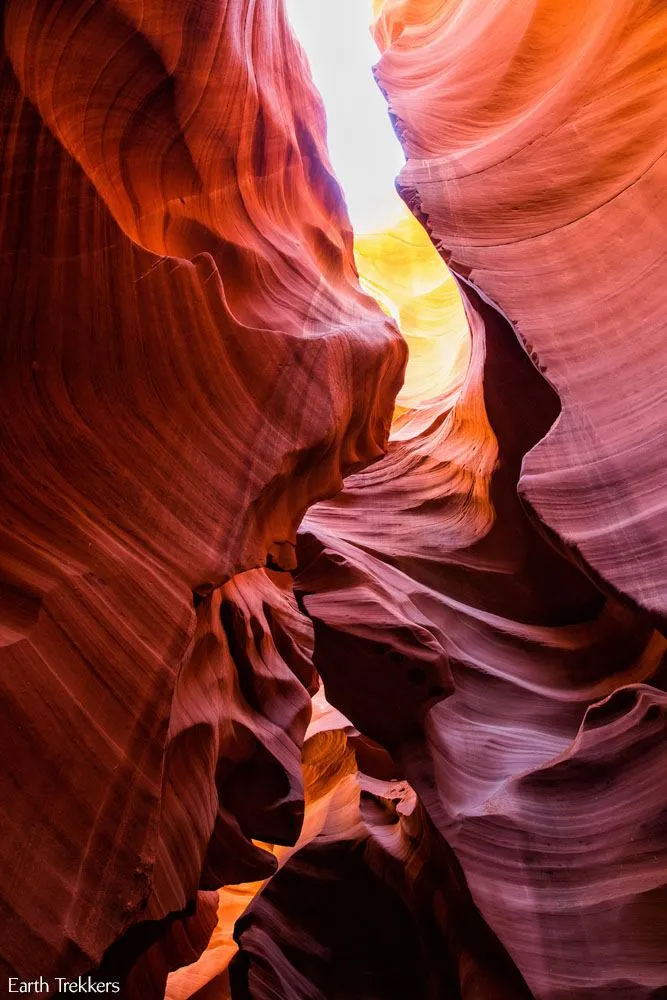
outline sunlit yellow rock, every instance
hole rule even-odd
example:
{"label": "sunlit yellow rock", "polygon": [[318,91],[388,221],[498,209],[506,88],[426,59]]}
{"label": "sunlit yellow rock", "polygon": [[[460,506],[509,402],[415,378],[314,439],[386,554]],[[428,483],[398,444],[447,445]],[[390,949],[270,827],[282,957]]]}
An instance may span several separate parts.
{"label": "sunlit yellow rock", "polygon": [[423,227],[400,201],[397,207],[397,222],[390,228],[376,234],[358,234],[355,238],[355,259],[363,287],[397,323],[408,344],[410,353],[404,386],[397,399],[396,418],[407,410],[426,409],[445,395],[454,394],[460,388],[469,360],[469,331],[460,295],[454,280]]}

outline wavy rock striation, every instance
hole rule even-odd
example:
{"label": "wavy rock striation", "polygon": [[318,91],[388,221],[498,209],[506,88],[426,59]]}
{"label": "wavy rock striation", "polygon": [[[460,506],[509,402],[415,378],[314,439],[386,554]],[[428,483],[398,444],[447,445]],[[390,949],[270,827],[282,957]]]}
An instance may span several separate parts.
{"label": "wavy rock striation", "polygon": [[363,778],[357,788],[356,808],[359,818],[356,834],[324,828],[316,839],[296,853],[272,879],[235,926],[240,950],[229,969],[233,997],[267,1000],[272,997],[345,998],[385,997],[389,1000],[454,995],[471,998],[479,995],[492,1000],[527,1000],[532,996],[499,942],[484,923],[472,903],[464,879],[449,849],[426,820],[408,784]]}
{"label": "wavy rock striation", "polygon": [[2,566],[2,800],[6,823],[0,847],[0,976],[72,975],[91,968],[130,925],[183,911],[198,891],[266,875],[276,864],[251,838],[294,842],[303,814],[300,747],[309,717],[311,626],[262,566],[293,567],[296,526],[311,501],[337,491],[345,472],[383,454],[406,351],[394,326],[358,287],[350,229],[325,150],[323,111],[281,7],[263,0],[213,4],[72,0],[6,0],[0,84],[2,177],[0,300],[10,308],[2,345]]}
{"label": "wavy rock striation", "polygon": [[559,395],[562,410],[553,428],[524,459],[519,491],[548,526],[579,553],[601,580],[663,619],[667,610],[667,474],[658,443],[665,435],[667,356],[661,271],[666,246],[664,189],[667,159],[662,125],[667,107],[667,12],[661,4],[623,0],[502,2],[490,5],[473,0],[387,0],[376,24],[375,37],[384,51],[376,73],[396,118],[408,161],[397,182],[405,198],[426,221],[433,238],[454,271],[478,287],[504,313]]}
{"label": "wavy rock striation", "polygon": [[651,4],[564,5],[387,0],[375,30],[384,52],[377,71],[409,158],[398,186],[460,281],[472,339],[467,375],[431,409],[400,413],[387,457],[348,479],[343,494],[308,511],[299,540],[298,592],[315,625],[315,661],[331,699],[361,731],[388,749],[462,865],[476,903],[540,1000],[656,1000],[667,987],[664,926],[657,916],[667,904],[667,857],[664,832],[665,638],[654,628],[664,615],[665,469],[653,444],[665,430],[660,373],[665,363],[661,294],[663,138],[655,124],[664,114],[664,13]]}
{"label": "wavy rock striation", "polygon": [[[666,905],[664,797],[659,794],[665,724],[664,641],[647,617],[605,596],[542,532],[520,503],[516,488],[522,456],[551,424],[558,403],[504,320],[470,290],[466,295],[473,340],[471,365],[459,402],[427,431],[393,443],[385,460],[348,479],[341,498],[315,506],[305,519],[300,538],[297,585],[315,626],[315,662],[331,698],[359,729],[388,749],[461,862],[477,905],[519,966],[536,998],[648,997],[664,983],[662,928],[642,908]],[[639,913],[619,937],[619,920],[629,904]]]}
{"label": "wavy rock striation", "polygon": [[[664,432],[664,212],[665,10],[647,1],[386,0],[378,3],[379,77],[409,158],[399,188],[456,276],[461,300],[414,218],[355,245],[326,150],[324,113],[279,1],[5,0],[0,78],[0,157],[6,197],[0,203],[0,301],[10,304],[2,351],[2,542],[1,673],[0,976],[121,978],[127,999],[378,1000],[456,996],[469,1000],[658,1000],[666,990],[665,672],[664,463],[655,444]],[[389,314],[399,322],[413,353],[404,389],[406,346]]]}

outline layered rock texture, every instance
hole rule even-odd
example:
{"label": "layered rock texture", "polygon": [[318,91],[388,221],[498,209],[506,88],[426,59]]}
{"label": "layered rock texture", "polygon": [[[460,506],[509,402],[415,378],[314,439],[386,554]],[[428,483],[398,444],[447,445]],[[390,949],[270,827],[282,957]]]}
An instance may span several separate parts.
{"label": "layered rock texture", "polygon": [[667,604],[665,515],[667,476],[658,444],[664,431],[661,385],[665,384],[664,305],[657,278],[665,251],[665,146],[663,125],[667,100],[667,9],[643,0],[537,0],[483,4],[476,0],[387,0],[375,28],[376,38],[384,53],[377,70],[378,81],[388,95],[409,161],[398,182],[406,200],[427,222],[432,238],[457,274],[470,281],[503,312],[558,394],[562,408],[556,425],[524,461],[519,491],[543,521],[581,555],[606,584],[662,617]]}
{"label": "layered rock texture", "polygon": [[665,146],[667,10],[648,0],[499,0],[392,0],[376,4],[375,36],[383,54],[376,70],[408,159],[397,184],[411,212],[391,231],[355,240],[327,157],[324,112],[280,0],[4,0],[1,87],[0,301],[7,311],[2,347],[2,480],[0,980],[86,976],[119,983],[129,1000],[413,1000],[656,1000],[667,995],[665,532]]}
{"label": "layered rock texture", "polygon": [[382,454],[407,352],[397,329],[358,285],[343,201],[326,159],[323,111],[281,7],[271,3],[16,2],[5,3],[2,78],[2,288],[0,298],[7,310],[2,348],[3,550],[2,666],[3,808],[0,950],[3,976],[64,975],[90,969],[132,922],[160,920],[194,903],[196,891],[269,875],[275,863],[251,838],[291,842],[298,834],[303,808],[300,750],[310,711],[312,629],[289,593],[260,567],[293,568],[297,524],[310,503],[341,488],[343,473]]}

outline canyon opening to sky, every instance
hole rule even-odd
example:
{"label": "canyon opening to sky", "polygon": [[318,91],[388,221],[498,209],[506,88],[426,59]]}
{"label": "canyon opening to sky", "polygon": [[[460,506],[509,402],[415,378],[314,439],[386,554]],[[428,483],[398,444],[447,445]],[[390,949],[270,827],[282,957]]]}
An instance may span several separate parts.
{"label": "canyon opening to sky", "polygon": [[396,190],[396,178],[405,163],[405,156],[390,121],[387,103],[374,78],[373,69],[381,55],[370,30],[380,5],[368,0],[343,0],[335,6],[299,0],[287,0],[287,15],[308,58],[314,82],[322,98],[326,113],[328,150],[336,176],[341,185],[354,234],[354,254],[361,285],[396,322],[408,345],[409,357],[403,386],[398,396],[395,413],[397,431],[406,410],[432,407],[436,399],[446,393],[451,397],[459,390],[469,359],[469,334],[462,301],[454,280],[421,223],[410,212]]}
{"label": "canyon opening to sky", "polygon": [[98,993],[147,1000],[660,1000],[667,998],[667,395],[667,150],[667,6],[632,0],[3,0],[0,82],[0,301],[3,311],[0,408],[0,995]]}
{"label": "canyon opening to sky", "polygon": [[356,233],[362,236],[376,235],[392,227],[404,217],[404,206],[395,189],[395,178],[405,162],[403,151],[390,123],[386,103],[372,75],[372,68],[381,55],[372,37],[373,0],[343,0],[335,6],[304,0],[286,0],[287,15],[307,55],[314,82],[322,97],[327,114],[327,145],[332,164],[343,191],[350,219]]}

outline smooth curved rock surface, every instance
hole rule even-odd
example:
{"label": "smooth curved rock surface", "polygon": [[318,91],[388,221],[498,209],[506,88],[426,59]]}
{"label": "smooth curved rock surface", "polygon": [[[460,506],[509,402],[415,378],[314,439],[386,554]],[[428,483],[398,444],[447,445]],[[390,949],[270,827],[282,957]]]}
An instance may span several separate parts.
{"label": "smooth curved rock surface", "polygon": [[667,904],[662,782],[665,703],[664,641],[647,617],[604,595],[522,505],[516,491],[523,457],[545,433],[558,415],[558,401],[505,320],[470,288],[463,287],[472,338],[471,364],[459,400],[424,432],[415,410],[416,433],[410,438],[408,421],[384,460],[348,479],[341,498],[316,505],[307,515],[300,534],[298,589],[315,626],[315,663],[333,700],[359,729],[388,748],[462,864],[477,905],[523,973],[536,998],[653,998],[665,985],[663,928],[649,913]]}
{"label": "smooth curved rock surface", "polygon": [[353,262],[350,226],[325,152],[323,111],[280,5],[248,0],[216,4],[72,0],[6,0],[0,73],[2,203],[0,300],[8,310],[2,345],[2,721],[3,759],[1,799],[7,823],[0,847],[1,869],[12,874],[0,888],[0,975],[74,975],[91,967],[132,923],[182,911],[196,891],[265,874],[275,864],[250,838],[297,839],[302,811],[300,748],[309,715],[310,625],[260,566],[293,567],[296,526],[312,500],[336,492],[345,472],[383,454],[406,353],[395,326],[360,289]]}
{"label": "smooth curved rock surface", "polygon": [[389,101],[408,160],[398,182],[404,197],[420,214],[452,269],[473,283],[503,311],[558,393],[563,408],[553,428],[524,459],[519,491],[544,521],[611,586],[663,620],[667,610],[667,477],[663,443],[667,432],[667,348],[664,274],[667,160],[663,123],[667,109],[667,11],[662,4],[624,0],[499,2],[492,5],[476,0],[387,0],[374,33],[383,54],[375,73]]}
{"label": "smooth curved rock surface", "polygon": [[475,908],[457,859],[428,820],[413,791],[387,754],[364,738],[322,699],[321,690],[313,700],[314,712],[303,751],[305,819],[298,843],[293,847],[262,845],[275,855],[279,870],[269,880],[221,889],[217,927],[202,958],[168,977],[167,1000],[216,997],[312,997],[389,997],[449,995],[517,1000],[532,996],[513,963]]}
{"label": "smooth curved rock surface", "polygon": [[[0,978],[92,974],[121,979],[127,1000],[295,1000],[451,996],[482,1000],[660,1000],[667,990],[665,789],[666,641],[656,628],[665,612],[664,345],[664,8],[647,1],[375,0],[377,37],[385,51],[377,71],[409,159],[398,184],[415,217],[355,244],[326,151],[324,113],[280,1],[5,0],[0,85],[0,301],[10,306],[2,346],[2,525],[0,853]],[[462,298],[426,238],[420,220],[456,277]]]}
{"label": "smooth curved rock surface", "polygon": [[[348,747],[344,731],[339,730],[340,716],[327,708],[324,713],[319,712],[322,702],[321,692],[313,698],[314,711],[302,755],[305,811],[303,824],[297,843],[291,847],[265,843],[261,846],[274,857],[277,869],[283,867],[296,852],[318,839],[323,841],[359,838],[361,831],[359,812],[359,788],[356,778],[356,763],[354,755]],[[178,970],[169,977],[165,1000],[181,1000],[208,995],[209,991],[219,997],[229,993],[229,966],[238,949],[234,936],[235,924],[266,884],[266,879],[223,888],[219,891],[218,920],[206,950],[196,962]],[[347,724],[344,729],[354,731]]]}
{"label": "smooth curved rock surface", "polygon": [[401,415],[401,432],[382,461],[348,479],[342,496],[315,506],[303,521],[299,542],[298,593],[315,626],[315,662],[332,700],[357,727],[389,750],[462,865],[475,901],[540,1000],[629,1000],[661,997],[666,984],[664,927],[655,915],[667,906],[667,857],[664,834],[663,753],[666,699],[665,640],[647,615],[609,596],[580,568],[571,551],[524,507],[517,491],[523,460],[559,417],[560,401],[523,348],[507,321],[468,285],[461,284],[472,337],[471,362],[459,397],[424,429],[422,414]]}
{"label": "smooth curved rock surface", "polygon": [[[457,995],[463,998],[484,997],[488,1000],[529,1000],[531,995],[509,957],[475,910],[455,857],[426,819],[412,789],[403,781],[387,781],[361,775],[348,785],[344,808],[331,809],[316,837],[292,854],[236,923],[235,935],[240,948],[230,967],[232,997],[265,1000],[278,996],[318,1000],[325,998],[398,998]],[[323,743],[322,734],[313,738],[320,768],[342,760],[343,782],[350,781],[355,769],[354,757],[339,732]]]}
{"label": "smooth curved rock surface", "polygon": [[133,925],[128,932],[110,946],[93,975],[94,981],[101,984],[118,983],[124,1000],[161,1000],[165,996],[169,975],[172,970],[187,966],[197,960],[208,944],[217,924],[218,910],[218,892],[198,892],[183,911],[171,914],[158,921],[142,921]]}

